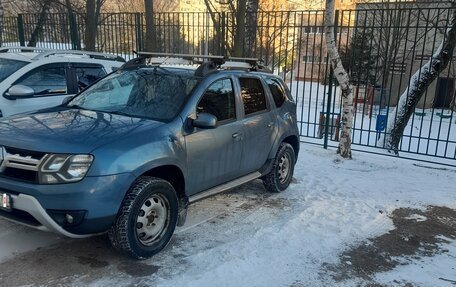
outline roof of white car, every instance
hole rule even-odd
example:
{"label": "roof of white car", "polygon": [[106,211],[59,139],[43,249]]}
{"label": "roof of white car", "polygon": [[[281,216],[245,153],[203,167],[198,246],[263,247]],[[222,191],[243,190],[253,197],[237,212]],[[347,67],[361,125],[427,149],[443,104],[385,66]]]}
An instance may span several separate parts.
{"label": "roof of white car", "polygon": [[23,52],[25,53],[0,53],[0,57],[3,58],[11,59],[16,60],[31,62],[34,60],[32,59],[40,54],[38,53],[28,53]]}
{"label": "roof of white car", "polygon": [[34,61],[52,58],[61,58],[83,60],[81,59],[100,60],[104,60],[120,62],[126,62],[123,58],[116,55],[101,53],[87,51],[69,50],[53,50],[44,48],[24,47],[0,47],[0,57],[3,58],[13,59],[23,61],[32,62]]}

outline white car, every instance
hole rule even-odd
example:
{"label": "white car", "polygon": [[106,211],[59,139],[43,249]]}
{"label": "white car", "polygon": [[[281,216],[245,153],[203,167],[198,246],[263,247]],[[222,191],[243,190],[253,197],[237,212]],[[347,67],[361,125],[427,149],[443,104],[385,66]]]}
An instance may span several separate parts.
{"label": "white car", "polygon": [[42,48],[22,47],[0,47],[0,118],[59,105],[66,97],[74,95],[95,81],[122,66],[126,60],[115,55],[84,51],[64,50],[50,50]]}

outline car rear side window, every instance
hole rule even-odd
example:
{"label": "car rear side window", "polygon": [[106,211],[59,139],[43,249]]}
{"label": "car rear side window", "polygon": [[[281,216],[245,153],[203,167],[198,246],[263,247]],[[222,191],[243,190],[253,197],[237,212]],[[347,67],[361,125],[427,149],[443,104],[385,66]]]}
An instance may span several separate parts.
{"label": "car rear side window", "polygon": [[241,93],[244,105],[245,115],[250,115],[262,111],[267,110],[267,106],[265,94],[262,84],[260,80],[255,78],[239,78],[241,89]]}
{"label": "car rear side window", "polygon": [[235,99],[233,89],[232,83],[230,79],[221,79],[223,80],[218,80],[211,84],[204,94],[199,103],[197,107],[197,113],[208,113],[216,116],[218,121],[223,121],[236,119]]}
{"label": "car rear side window", "polygon": [[82,90],[94,82],[106,75],[106,73],[102,66],[98,65],[75,65],[75,69],[77,77],[78,84],[79,90]]}
{"label": "car rear side window", "polygon": [[266,78],[266,82],[270,90],[274,100],[276,107],[278,108],[282,106],[286,99],[286,93],[281,83],[275,79],[271,78]]}

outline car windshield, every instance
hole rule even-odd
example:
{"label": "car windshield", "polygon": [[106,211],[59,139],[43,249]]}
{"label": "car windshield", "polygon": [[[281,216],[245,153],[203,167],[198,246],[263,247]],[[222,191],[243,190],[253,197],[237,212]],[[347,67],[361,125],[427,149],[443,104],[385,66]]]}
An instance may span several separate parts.
{"label": "car windshield", "polygon": [[198,83],[198,79],[193,75],[193,71],[189,71],[181,69],[167,69],[159,67],[153,68],[146,68],[131,70],[121,70],[110,75],[96,83],[81,93],[66,105],[70,107],[119,114],[135,117],[146,118],[161,121],[168,121],[174,118],[178,113],[183,105]]}
{"label": "car windshield", "polygon": [[13,73],[15,72],[24,66],[28,64],[27,62],[2,58],[0,58],[0,83]]}

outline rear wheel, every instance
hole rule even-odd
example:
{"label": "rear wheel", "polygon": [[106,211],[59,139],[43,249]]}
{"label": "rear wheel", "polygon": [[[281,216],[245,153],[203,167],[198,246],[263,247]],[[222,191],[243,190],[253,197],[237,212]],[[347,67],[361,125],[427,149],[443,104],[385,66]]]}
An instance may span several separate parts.
{"label": "rear wheel", "polygon": [[282,143],[279,148],[273,163],[273,166],[270,172],[261,179],[263,179],[263,183],[266,189],[271,192],[282,192],[288,187],[292,180],[294,171],[295,162],[296,162],[294,150],[290,144],[286,143]]}
{"label": "rear wheel", "polygon": [[139,259],[149,258],[163,249],[169,242],[176,226],[178,214],[178,201],[175,190],[169,182],[153,177],[140,177],[133,185],[128,192],[123,202],[115,222],[108,233],[112,244],[119,251],[129,256]]}

